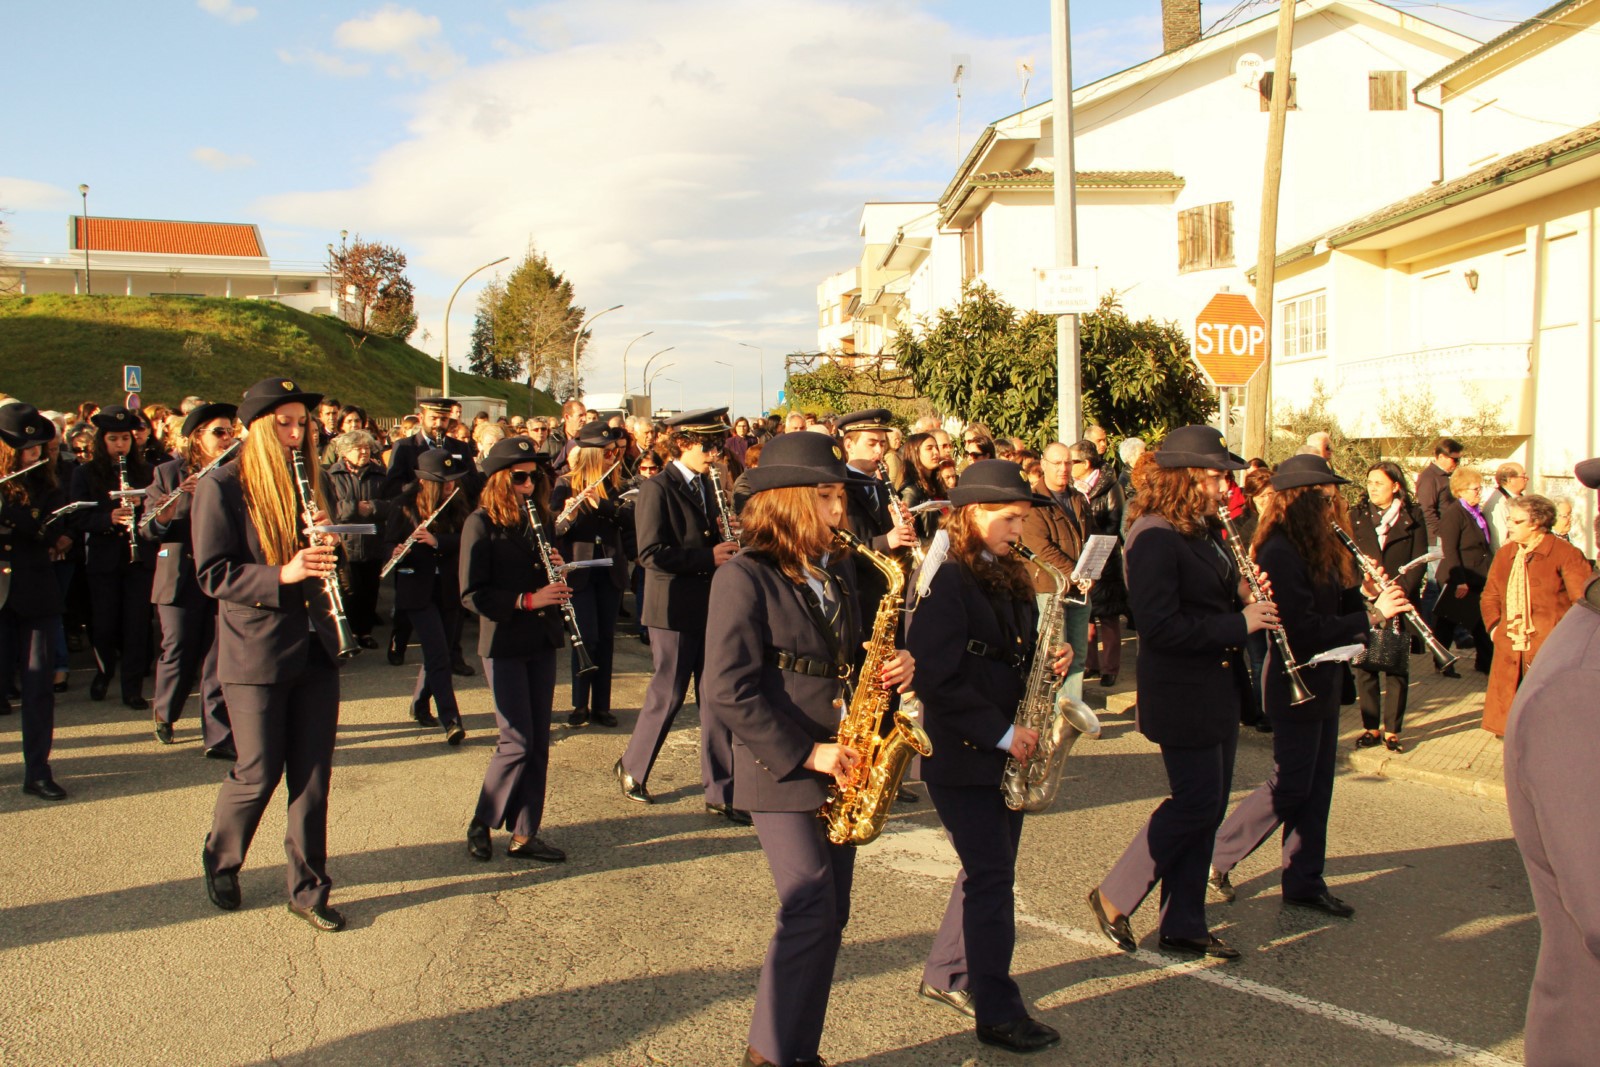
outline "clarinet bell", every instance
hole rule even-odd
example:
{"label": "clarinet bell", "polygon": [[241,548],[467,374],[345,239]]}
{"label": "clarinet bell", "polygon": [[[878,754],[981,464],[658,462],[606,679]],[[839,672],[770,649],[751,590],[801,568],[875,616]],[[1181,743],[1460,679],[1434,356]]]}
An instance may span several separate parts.
{"label": "clarinet bell", "polygon": [[580,676],[586,676],[596,672],[598,668],[592,661],[585,646],[580,642],[574,642],[572,646],[577,662],[576,674]]}
{"label": "clarinet bell", "polygon": [[1314,695],[1304,683],[1301,678],[1298,669],[1291,671],[1286,671],[1286,675],[1290,688],[1292,706],[1297,706],[1305,704],[1313,700]]}

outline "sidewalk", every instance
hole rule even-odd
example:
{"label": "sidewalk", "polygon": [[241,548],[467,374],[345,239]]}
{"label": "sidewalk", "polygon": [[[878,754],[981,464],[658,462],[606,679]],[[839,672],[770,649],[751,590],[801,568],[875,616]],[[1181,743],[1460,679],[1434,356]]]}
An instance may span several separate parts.
{"label": "sidewalk", "polygon": [[[1427,654],[1411,657],[1410,693],[1402,737],[1406,751],[1396,754],[1381,746],[1357,750],[1353,742],[1363,727],[1357,705],[1342,708],[1340,751],[1342,761],[1353,771],[1418,782],[1505,802],[1501,741],[1480,726],[1487,677],[1472,670],[1470,649],[1456,667],[1462,676],[1455,680],[1437,674]],[[1109,715],[1127,715],[1136,700],[1134,685],[1137,639],[1125,640],[1119,685],[1103,698]],[[1094,707],[1105,692],[1095,681],[1085,685],[1086,700]],[[1247,729],[1243,737],[1267,738]]]}

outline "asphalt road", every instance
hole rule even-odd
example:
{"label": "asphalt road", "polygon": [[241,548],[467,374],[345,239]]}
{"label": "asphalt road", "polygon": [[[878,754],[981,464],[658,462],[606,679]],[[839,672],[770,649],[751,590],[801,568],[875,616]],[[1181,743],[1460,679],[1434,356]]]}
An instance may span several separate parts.
{"label": "asphalt road", "polygon": [[[754,834],[702,812],[694,708],[686,708],[650,783],[656,806],[624,802],[611,777],[650,669],[643,647],[626,639],[616,702],[622,725],[614,730],[556,728],[544,838],[568,850],[570,862],[550,867],[506,859],[502,833],[487,865],[466,856],[463,834],[495,735],[483,677],[461,680],[469,741],[454,751],[410,722],[406,707],[418,653],[400,670],[370,652],[347,668],[331,803],[333,901],[351,921],[345,933],[321,936],[285,912],[281,798],[265,819],[241,879],[245,908],[222,914],[206,901],[198,856],[223,766],[202,758],[192,707],[172,748],[157,746],[144,719],[113,702],[89,704],[85,670],[59,704],[54,771],[72,799],[52,806],[21,794],[17,717],[0,726],[0,1064],[145,1063],[731,1065],[739,1062],[776,901]],[[1283,909],[1277,898],[1276,850],[1266,846],[1235,871],[1239,902],[1211,908],[1213,929],[1246,953],[1233,965],[1182,963],[1155,951],[1153,899],[1133,919],[1144,949],[1125,957],[1096,934],[1084,897],[1165,792],[1159,757],[1125,719],[1108,718],[1103,741],[1079,743],[1058,811],[1028,819],[1019,867],[1017,977],[1036,1013],[1064,1033],[1062,1046],[1026,1060],[978,1045],[965,1019],[914,995],[956,866],[928,802],[899,806],[889,832],[862,852],[822,1053],[832,1062],[861,1065],[1090,1064],[1385,1064],[1517,1062],[1539,932],[1504,808],[1495,802],[1398,781],[1345,774],[1335,792],[1329,881],[1358,911],[1352,922]],[[1249,732],[1240,746],[1237,796],[1258,784],[1269,766],[1266,741]]]}

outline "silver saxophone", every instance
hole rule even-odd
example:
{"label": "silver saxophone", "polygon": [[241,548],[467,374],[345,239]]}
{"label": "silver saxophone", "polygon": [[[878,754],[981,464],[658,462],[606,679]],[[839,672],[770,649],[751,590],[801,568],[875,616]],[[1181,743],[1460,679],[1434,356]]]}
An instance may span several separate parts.
{"label": "silver saxophone", "polygon": [[[323,588],[329,611],[337,632],[338,650],[337,656],[340,661],[348,660],[360,652],[360,646],[354,634],[345,611],[336,568],[323,579]],[[291,452],[294,475],[308,544],[315,545],[320,535],[315,532],[317,508],[315,491],[309,478],[301,449],[295,447]]]}
{"label": "silver saxophone", "polygon": [[1009,757],[1000,783],[1006,805],[1013,810],[1035,812],[1046,810],[1054,801],[1062,781],[1066,758],[1080,735],[1098,739],[1102,728],[1093,711],[1061,690],[1064,679],[1053,672],[1052,663],[1066,642],[1065,611],[1070,578],[1019,543],[1012,546],[1019,557],[1038,566],[1051,577],[1056,589],[1040,619],[1033,662],[1026,689],[1016,711],[1014,726],[1038,731],[1038,743],[1026,762]]}

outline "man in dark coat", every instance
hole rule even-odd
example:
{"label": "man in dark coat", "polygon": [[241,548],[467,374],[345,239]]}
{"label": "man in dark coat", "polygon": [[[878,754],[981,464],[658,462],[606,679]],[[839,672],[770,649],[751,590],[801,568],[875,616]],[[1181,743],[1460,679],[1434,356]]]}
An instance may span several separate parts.
{"label": "man in dark coat", "polygon": [[447,432],[452,421],[451,414],[458,404],[454,399],[443,397],[426,397],[419,401],[420,427],[416,433],[393,444],[388,470],[383,485],[382,497],[387,500],[395,498],[409,485],[416,481],[417,459],[432,448],[445,448],[458,458],[471,463],[475,449],[470,444],[451,437]]}
{"label": "man in dark coat", "polygon": [[[1024,520],[1022,543],[1043,561],[1070,577],[1076,566],[1087,536],[1092,532],[1088,498],[1073,487],[1070,472],[1070,450],[1066,444],[1055,442],[1045,448],[1042,459],[1043,485],[1053,505],[1033,507]],[[1073,656],[1065,682],[1065,691],[1075,700],[1081,700],[1091,606],[1081,591],[1071,590],[1065,612],[1066,635],[1073,650]],[[1033,579],[1041,610],[1055,590],[1054,579],[1041,568],[1029,562],[1028,570]]]}

